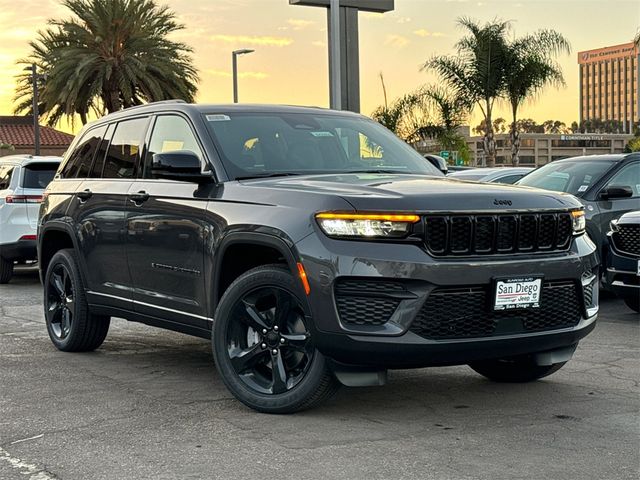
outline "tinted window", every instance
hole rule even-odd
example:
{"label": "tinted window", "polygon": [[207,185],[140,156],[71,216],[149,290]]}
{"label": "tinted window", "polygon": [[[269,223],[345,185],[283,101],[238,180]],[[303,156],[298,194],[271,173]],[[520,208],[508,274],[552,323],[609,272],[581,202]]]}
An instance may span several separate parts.
{"label": "tinted window", "polygon": [[23,188],[36,189],[45,189],[49,183],[53,180],[59,164],[51,162],[53,163],[35,163],[29,164],[24,167],[23,184]]}
{"label": "tinted window", "polygon": [[73,151],[69,159],[65,164],[61,173],[62,178],[84,178],[88,176],[95,153],[105,131],[105,127],[98,127],[85,133]]}
{"label": "tinted window", "polygon": [[104,162],[105,158],[108,148],[111,137],[115,128],[115,124],[112,124],[107,127],[106,133],[101,141],[96,153],[92,169],[90,173],[89,178],[98,178],[102,177],[102,173],[104,166]]}
{"label": "tinted window", "polygon": [[12,166],[7,165],[3,166],[0,166],[0,190],[8,189],[11,181],[11,177],[14,167]]}
{"label": "tinted window", "polygon": [[522,185],[569,193],[579,196],[589,189],[591,185],[595,184],[609,169],[613,167],[614,163],[610,162],[593,160],[585,160],[583,161],[562,161],[549,163],[530,173],[518,181],[518,185]]}
{"label": "tinted window", "polygon": [[140,154],[140,150],[149,118],[138,118],[130,120],[119,122],[116,127],[113,137],[109,146],[102,176],[104,178],[133,178],[135,174],[135,170]]}
{"label": "tinted window", "polygon": [[153,130],[149,144],[149,148],[146,157],[144,170],[143,174],[144,178],[152,178],[151,170],[151,166],[154,154],[178,150],[194,152],[202,161],[203,156],[201,150],[198,145],[196,138],[187,122],[183,117],[171,115],[157,117]]}
{"label": "tinted window", "polygon": [[430,164],[413,149],[379,124],[359,116],[306,113],[220,113],[203,116],[221,151],[224,165],[231,178],[261,176],[280,173],[322,173],[363,172],[381,170],[400,173],[410,173],[442,176],[441,172]]}
{"label": "tinted window", "polygon": [[633,198],[640,197],[640,162],[636,162],[631,164],[627,165],[622,168],[607,182],[607,186],[621,186],[630,187],[633,191]]}

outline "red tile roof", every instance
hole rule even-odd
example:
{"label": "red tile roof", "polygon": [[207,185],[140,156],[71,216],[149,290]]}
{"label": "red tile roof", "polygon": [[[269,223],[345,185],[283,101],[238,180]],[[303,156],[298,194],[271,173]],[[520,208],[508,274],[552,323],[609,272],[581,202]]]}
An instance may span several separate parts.
{"label": "red tile roof", "polygon": [[[8,143],[16,147],[33,146],[34,142],[33,119],[29,116],[0,116],[0,142]],[[50,127],[40,126],[40,142],[42,147],[53,146],[68,146],[74,138],[74,135],[59,131]]]}

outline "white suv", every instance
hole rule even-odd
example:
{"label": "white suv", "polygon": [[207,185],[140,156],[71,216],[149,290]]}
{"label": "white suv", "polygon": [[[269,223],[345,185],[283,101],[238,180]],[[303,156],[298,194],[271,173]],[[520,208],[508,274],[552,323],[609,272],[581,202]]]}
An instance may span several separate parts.
{"label": "white suv", "polygon": [[0,157],[0,284],[9,282],[12,276],[15,263],[33,260],[37,260],[36,243],[37,223],[43,192],[56,173],[61,157],[35,157],[27,155]]}

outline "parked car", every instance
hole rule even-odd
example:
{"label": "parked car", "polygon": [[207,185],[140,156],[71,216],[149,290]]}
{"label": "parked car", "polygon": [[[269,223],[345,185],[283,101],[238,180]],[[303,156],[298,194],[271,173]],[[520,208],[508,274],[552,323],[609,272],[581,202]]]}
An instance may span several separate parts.
{"label": "parked car", "polygon": [[8,283],[12,277],[15,263],[37,260],[36,238],[38,213],[44,190],[55,174],[61,159],[57,157],[36,157],[28,155],[13,155],[0,158],[0,284]]}
{"label": "parked car", "polygon": [[447,174],[450,174],[454,172],[472,170],[480,167],[469,166],[459,165],[448,165],[448,170]]}
{"label": "parked car", "polygon": [[607,267],[604,279],[606,286],[624,300],[627,306],[640,314],[640,210],[623,214],[620,218],[611,221],[609,233],[607,233],[608,245]]}
{"label": "parked car", "polygon": [[451,173],[449,176],[453,179],[475,181],[489,183],[494,183],[513,184],[535,169],[528,167],[496,167],[494,168],[478,168],[470,170],[464,170]]}
{"label": "parked car", "polygon": [[640,153],[624,154],[596,155],[563,159],[554,161],[539,168],[523,178],[517,184],[573,194],[585,205],[587,232],[597,246],[602,258],[606,259],[607,242],[606,235],[611,221],[625,213],[640,208]]}
{"label": "parked car", "polygon": [[284,413],[314,406],[332,394],[340,383],[353,387],[384,384],[387,369],[466,364],[482,375],[498,382],[527,382],[552,374],[569,360],[579,341],[594,328],[599,304],[593,295],[598,261],[593,243],[584,234],[584,211],[574,196],[506,186],[449,181],[410,147],[379,124],[358,114],[312,108],[244,105],[223,106],[160,102],[116,112],[82,128],[49,188],[40,214],[39,249],[47,330],[54,345],[62,351],[87,351],[99,347],[107,334],[111,315],[211,339],[215,364],[225,384],[238,400],[261,412]]}

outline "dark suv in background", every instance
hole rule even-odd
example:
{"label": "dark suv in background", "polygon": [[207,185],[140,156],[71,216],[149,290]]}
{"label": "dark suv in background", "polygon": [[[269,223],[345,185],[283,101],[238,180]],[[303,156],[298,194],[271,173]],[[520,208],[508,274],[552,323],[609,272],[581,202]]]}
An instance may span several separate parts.
{"label": "dark suv in background", "polygon": [[85,126],[72,145],[40,208],[39,251],[47,328],[54,345],[62,351],[89,351],[102,345],[112,315],[210,339],[216,366],[227,387],[241,401],[258,411],[284,413],[311,407],[331,395],[340,383],[351,386],[384,384],[387,369],[464,364],[495,381],[518,382],[535,380],[556,371],[569,360],[579,340],[593,330],[598,308],[596,247],[585,234],[583,206],[571,195],[495,184],[485,185],[449,180],[397,137],[370,119],[353,113],[299,107],[190,105],[178,102],[165,102],[127,109]]}

